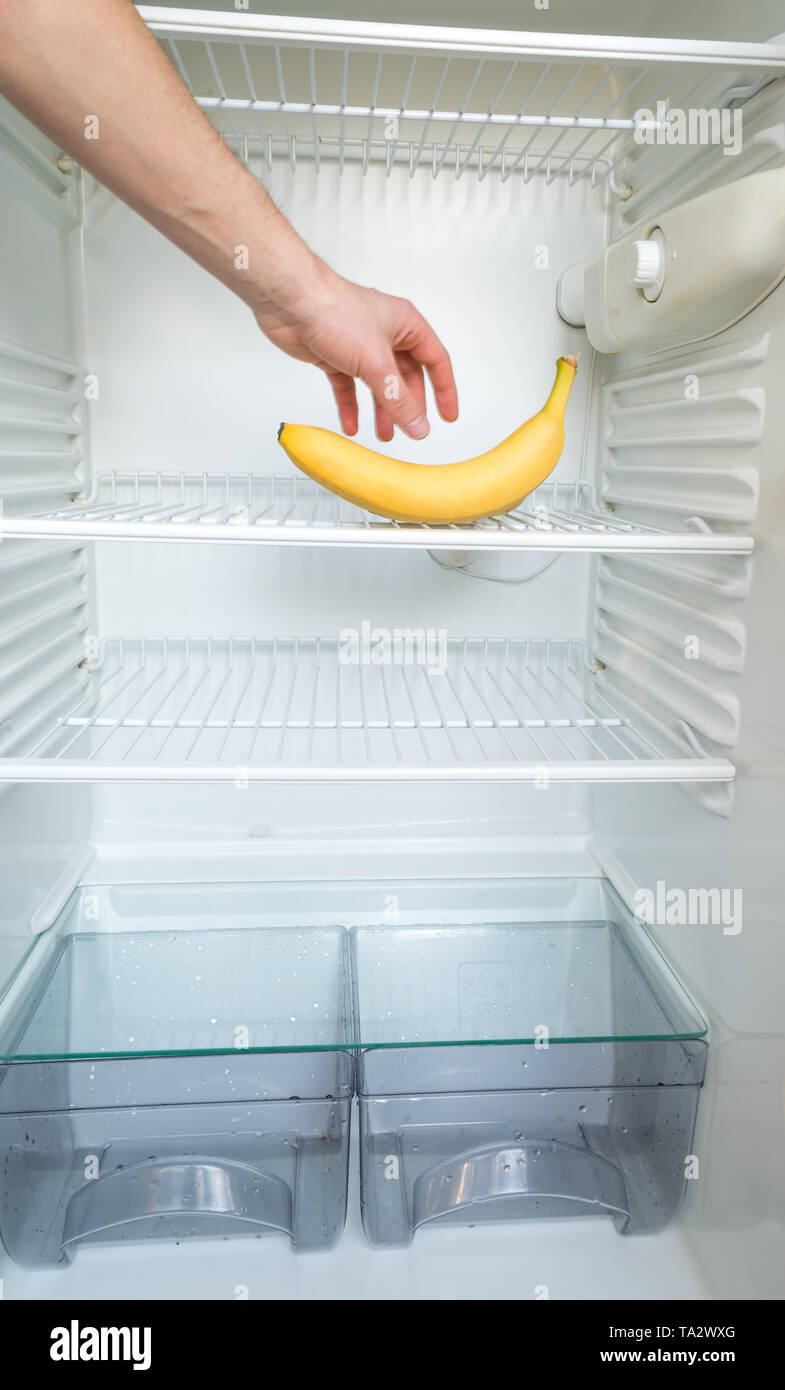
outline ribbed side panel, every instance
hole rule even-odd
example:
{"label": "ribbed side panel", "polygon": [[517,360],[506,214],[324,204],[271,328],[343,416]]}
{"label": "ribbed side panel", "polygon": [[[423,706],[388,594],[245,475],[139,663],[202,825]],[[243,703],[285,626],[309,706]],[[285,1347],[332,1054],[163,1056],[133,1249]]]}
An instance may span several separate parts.
{"label": "ribbed side panel", "polygon": [[[756,516],[760,489],[755,453],[763,434],[766,406],[761,370],[769,349],[769,337],[765,334],[701,349],[696,348],[609,381],[603,389],[600,491],[616,514],[658,527],[667,515],[673,524],[731,532],[747,528]],[[739,556],[606,557],[597,560],[594,656],[602,666],[597,679],[656,728],[665,729],[687,749],[729,753],[738,739],[741,714],[735,683],[744,666],[747,642],[741,606],[750,589],[752,558]],[[697,797],[716,810],[728,811],[725,795],[697,789]]]}
{"label": "ribbed side panel", "polygon": [[57,164],[58,148],[19,113],[4,98],[0,97],[0,185],[3,191],[19,197],[49,222],[67,232],[77,225],[78,215],[73,181]]}
{"label": "ribbed side panel", "polygon": [[[632,195],[617,204],[615,211],[618,224],[613,233],[614,240],[650,218],[658,218],[666,210],[694,198],[729,180],[737,180],[764,169],[780,166],[785,158],[785,79],[754,79],[726,90],[716,103],[720,107],[734,100],[737,135],[744,137],[736,141],[733,157],[727,157],[717,143],[672,145],[637,145],[623,168],[623,178],[633,189]],[[689,100],[686,105],[705,109],[709,104],[701,97],[698,101]],[[669,105],[677,107],[681,104],[669,94]],[[762,81],[762,90],[755,91]]]}
{"label": "ribbed side panel", "polygon": [[[738,740],[742,710],[734,687],[745,660],[746,632],[740,615],[742,599],[749,588],[752,560],[739,557],[690,558],[675,573],[672,566],[656,560],[647,564],[604,556],[597,564],[594,656],[600,667],[596,680],[618,701],[659,730],[665,730],[689,751],[728,755]],[[696,786],[687,789],[708,807],[726,815],[730,809],[730,790]]]}
{"label": "ribbed side panel", "polygon": [[43,720],[51,723],[52,716],[86,680],[84,636],[87,624],[86,558],[80,548],[66,545],[55,546],[9,540],[0,547],[0,748],[10,752],[24,735],[30,735]]}
{"label": "ribbed side panel", "polygon": [[756,338],[685,352],[608,382],[603,389],[603,427],[601,466],[601,490],[604,500],[621,513],[659,526],[665,517],[700,518],[717,530],[746,527],[755,519],[760,491],[754,452],[762,437],[765,419],[765,393],[760,381],[760,370],[769,350],[768,333]]}
{"label": "ribbed side panel", "polygon": [[[691,734],[716,748],[731,749],[738,737],[740,714],[738,700],[728,679],[743,669],[745,630],[739,618],[729,613],[726,599],[711,600],[684,584],[685,601],[675,604],[665,593],[654,573],[634,575],[632,568],[605,559],[599,565],[597,583],[597,612],[594,653],[606,668],[602,678],[667,729],[688,748]],[[687,599],[694,593],[696,601],[692,606]]]}
{"label": "ribbed side panel", "polygon": [[61,358],[0,341],[0,494],[5,512],[24,513],[43,499],[70,500],[81,491],[84,483],[84,460],[81,439],[83,410],[83,372],[77,364]]}
{"label": "ribbed side panel", "polygon": [[[85,633],[87,626],[87,566],[85,554],[77,544],[4,539],[0,521],[0,746],[11,751],[22,736],[29,736],[84,683]],[[71,500],[83,490],[84,464],[82,441],[83,374],[78,365],[59,356],[3,341],[0,345],[0,496],[4,515],[27,515],[46,499],[57,505]]]}

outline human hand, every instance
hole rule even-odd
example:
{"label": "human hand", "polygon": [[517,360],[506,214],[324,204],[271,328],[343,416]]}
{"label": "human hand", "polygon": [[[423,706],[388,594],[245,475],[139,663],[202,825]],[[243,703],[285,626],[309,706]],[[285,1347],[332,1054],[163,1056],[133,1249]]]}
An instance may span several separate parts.
{"label": "human hand", "polygon": [[429,324],[410,302],[346,280],[316,260],[303,288],[253,307],[259,327],[276,346],[299,360],[313,364],[325,372],[332,386],[343,431],[352,437],[359,427],[355,379],[363,381],[374,395],[376,432],[380,441],[391,442],[396,425],[412,439],[424,439],[430,431],[426,414],[425,375],[427,371],[441,417],[453,422],[458,416],[457,393],[449,355]]}
{"label": "human hand", "polygon": [[[258,181],[230,151],[199,108],[129,0],[80,0],[64,6],[61,0],[0,1],[0,91],[61,148],[248,304],[263,332],[282,350],[325,371],[331,383],[344,432],[353,436],[359,427],[355,379],[365,381],[374,395],[378,438],[390,442],[396,425],[414,440],[428,435],[424,375],[427,371],[442,418],[457,419],[457,396],[449,355],[431,328],[410,302],[344,280],[307,247]],[[100,140],[84,140],[84,111],[104,113]]]}

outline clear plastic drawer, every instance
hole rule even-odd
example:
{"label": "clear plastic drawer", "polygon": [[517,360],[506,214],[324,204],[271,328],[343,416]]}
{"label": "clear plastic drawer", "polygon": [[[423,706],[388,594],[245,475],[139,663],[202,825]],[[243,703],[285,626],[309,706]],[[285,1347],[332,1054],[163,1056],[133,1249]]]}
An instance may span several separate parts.
{"label": "clear plastic drawer", "polygon": [[561,1216],[607,1216],[624,1233],[661,1230],[678,1210],[690,1174],[693,1126],[706,1055],[706,1024],[651,941],[602,879],[105,887],[79,889],[54,926],[37,937],[0,999],[0,1231],[10,1255],[31,1267],[66,1261],[83,1242],[282,1232],[300,1249],[326,1249],[338,1238],[345,1219],[351,1098],[356,1088],[360,1108],[363,1217],[368,1238],[377,1246],[405,1245],[422,1225]]}
{"label": "clear plastic drawer", "polygon": [[705,1067],[705,1023],[643,930],[618,903],[610,917],[599,920],[356,928],[353,933],[357,998],[363,1219],[369,1240],[379,1246],[407,1244],[421,1226],[531,1218],[608,1216],[623,1233],[661,1230],[681,1205],[689,1174],[696,1107]]}
{"label": "clear plastic drawer", "polygon": [[258,886],[82,889],[56,926],[37,940],[3,999],[0,1081],[0,1231],[11,1257],[28,1266],[57,1264],[86,1242],[215,1235],[283,1233],[300,1249],[327,1249],[339,1238],[345,1219],[353,1061],[347,983],[347,933],[339,926],[303,928],[260,926]]}

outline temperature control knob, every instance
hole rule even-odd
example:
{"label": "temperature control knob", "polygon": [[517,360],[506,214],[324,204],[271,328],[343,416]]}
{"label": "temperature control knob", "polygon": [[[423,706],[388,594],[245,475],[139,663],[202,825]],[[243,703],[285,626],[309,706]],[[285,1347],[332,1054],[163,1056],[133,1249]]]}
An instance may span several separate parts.
{"label": "temperature control knob", "polygon": [[656,227],[648,239],[634,241],[629,248],[627,264],[628,283],[640,289],[647,300],[653,302],[659,297],[664,283],[666,260],[666,250],[665,239],[661,229]]}

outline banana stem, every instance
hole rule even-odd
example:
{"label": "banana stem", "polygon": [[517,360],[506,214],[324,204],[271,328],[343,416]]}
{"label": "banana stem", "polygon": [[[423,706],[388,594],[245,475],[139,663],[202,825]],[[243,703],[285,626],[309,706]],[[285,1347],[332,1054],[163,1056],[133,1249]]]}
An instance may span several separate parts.
{"label": "banana stem", "polygon": [[566,357],[562,356],[557,361],[557,368],[556,377],[550,394],[546,402],[544,409],[560,418],[564,413],[569,395],[577,370],[577,359],[570,356]]}

